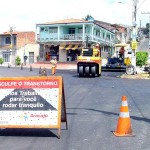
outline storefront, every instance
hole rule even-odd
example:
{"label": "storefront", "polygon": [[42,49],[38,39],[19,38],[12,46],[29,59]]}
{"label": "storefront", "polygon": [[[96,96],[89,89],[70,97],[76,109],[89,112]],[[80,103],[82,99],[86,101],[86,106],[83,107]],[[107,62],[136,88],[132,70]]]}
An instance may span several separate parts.
{"label": "storefront", "polygon": [[58,58],[56,59],[59,60],[59,45],[56,46],[52,45],[50,46],[48,46],[48,50],[46,52],[46,61],[49,61],[54,57]]}
{"label": "storefront", "polygon": [[82,44],[62,44],[61,46],[60,44],[59,51],[59,57],[60,59],[59,60],[64,62],[69,61],[76,61],[77,57],[80,53],[81,52]]}
{"label": "storefront", "polygon": [[55,45],[45,44],[41,44],[40,47],[40,60],[43,61],[50,61],[52,58],[53,57],[55,56],[57,59],[58,61],[59,59],[59,45]]}
{"label": "storefront", "polygon": [[40,47],[40,60],[43,61],[50,61],[54,56],[56,57],[58,61],[63,62],[72,61],[76,61],[77,57],[80,53],[81,52],[82,44],[63,44],[57,45],[45,44],[41,44]]}

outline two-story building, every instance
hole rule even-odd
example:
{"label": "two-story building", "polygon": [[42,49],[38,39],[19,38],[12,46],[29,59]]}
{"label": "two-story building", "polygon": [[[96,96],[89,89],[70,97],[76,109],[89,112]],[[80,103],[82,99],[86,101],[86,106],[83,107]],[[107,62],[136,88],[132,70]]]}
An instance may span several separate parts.
{"label": "two-story building", "polygon": [[39,54],[40,58],[40,61],[48,61],[55,55],[60,62],[72,61],[76,60],[77,55],[81,54],[80,53],[81,48],[84,47],[86,42],[87,38],[89,43],[94,44],[99,43],[101,47],[102,53],[102,57],[106,58],[113,53],[114,49],[115,40],[115,36],[114,27],[113,27],[109,24],[104,24],[103,22],[92,19],[88,20],[72,19],[67,19],[63,20],[53,22],[41,23],[40,23],[36,25],[37,38],[37,42],[40,46],[40,50]]}
{"label": "two-story building", "polygon": [[131,41],[131,27],[129,26],[122,25],[116,24],[112,24],[112,25],[116,30],[116,44],[121,43],[130,43]]}
{"label": "two-story building", "polygon": [[32,63],[37,61],[37,57],[39,56],[39,43],[38,45],[35,41],[35,32],[31,31],[24,32],[20,32],[11,30],[10,32],[5,32],[2,34],[0,34],[0,57],[2,57],[4,61],[4,64],[10,64],[15,65],[15,60],[17,56],[19,56],[21,60],[21,63]]}

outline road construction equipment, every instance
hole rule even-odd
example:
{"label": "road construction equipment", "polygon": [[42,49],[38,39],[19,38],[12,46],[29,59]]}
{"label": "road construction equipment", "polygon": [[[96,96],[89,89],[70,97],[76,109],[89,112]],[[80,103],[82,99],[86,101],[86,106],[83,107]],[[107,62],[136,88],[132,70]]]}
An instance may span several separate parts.
{"label": "road construction equipment", "polygon": [[79,77],[88,76],[96,77],[94,76],[98,75],[96,76],[101,76],[102,64],[101,52],[100,45],[98,44],[91,46],[91,44],[87,44],[86,42],[86,47],[82,49],[80,56],[77,57],[77,71],[79,75]]}
{"label": "road construction equipment", "polygon": [[127,44],[121,43],[120,44],[116,44],[114,45],[115,49],[115,52],[114,56],[116,56],[118,58],[123,60],[124,65],[126,65],[127,66],[131,64],[131,52],[132,54],[130,44]]}
{"label": "road construction equipment", "polygon": [[108,63],[106,64],[106,68],[108,69],[112,69],[125,70],[127,74],[134,74],[135,72],[134,66],[131,65],[132,58],[132,54],[130,44],[118,43],[120,44],[115,44],[114,46],[115,50],[114,55],[110,58],[108,58]]}

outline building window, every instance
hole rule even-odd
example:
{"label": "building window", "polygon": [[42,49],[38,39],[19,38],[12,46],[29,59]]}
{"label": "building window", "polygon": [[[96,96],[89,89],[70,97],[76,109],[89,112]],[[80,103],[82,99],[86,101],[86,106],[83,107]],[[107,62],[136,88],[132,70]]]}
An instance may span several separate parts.
{"label": "building window", "polygon": [[44,31],[44,27],[41,27],[40,30],[42,33]]}
{"label": "building window", "polygon": [[56,27],[49,27],[49,33],[58,33],[58,28]]}
{"label": "building window", "polygon": [[100,31],[96,30],[96,36],[100,36]]}
{"label": "building window", "polygon": [[107,35],[107,39],[110,40],[110,35]]}
{"label": "building window", "polygon": [[7,52],[3,52],[2,56],[3,55],[4,62],[10,62],[10,52],[9,51]]}
{"label": "building window", "polygon": [[69,28],[69,34],[75,34],[75,28]]}
{"label": "building window", "polygon": [[5,44],[11,44],[11,38],[10,37],[6,37],[5,42]]}
{"label": "building window", "polygon": [[16,45],[16,37],[14,37],[14,45]]}
{"label": "building window", "polygon": [[104,39],[105,37],[105,33],[104,32],[102,36],[103,36]]}
{"label": "building window", "polygon": [[45,32],[48,32],[48,28],[46,26],[44,29]]}
{"label": "building window", "polygon": [[114,41],[115,40],[115,36],[111,36],[111,40]]}
{"label": "building window", "polygon": [[102,35],[102,33],[100,29],[100,38]]}
{"label": "building window", "polygon": [[83,33],[83,29],[82,28],[78,28],[78,33]]}

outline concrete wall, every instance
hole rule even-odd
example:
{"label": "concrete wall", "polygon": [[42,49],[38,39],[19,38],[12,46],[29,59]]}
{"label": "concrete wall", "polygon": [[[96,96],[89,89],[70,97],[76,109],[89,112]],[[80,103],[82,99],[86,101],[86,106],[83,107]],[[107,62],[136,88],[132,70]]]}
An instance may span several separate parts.
{"label": "concrete wall", "polygon": [[27,44],[35,44],[35,33],[33,32],[20,32],[22,33],[18,33],[16,38],[17,44],[16,42],[17,48],[19,48]]}
{"label": "concrete wall", "polygon": [[21,47],[21,48],[17,50],[17,52],[16,56],[19,56],[21,59],[21,63],[24,63],[24,55],[26,55],[28,57],[26,61],[26,63],[29,63],[29,54],[30,52],[34,52],[34,62],[37,62],[37,56],[39,56],[39,44],[28,44],[24,47]]}
{"label": "concrete wall", "polygon": [[67,52],[68,51],[64,50],[59,49],[59,62],[66,62],[67,60]]}

